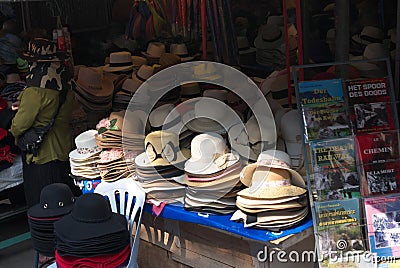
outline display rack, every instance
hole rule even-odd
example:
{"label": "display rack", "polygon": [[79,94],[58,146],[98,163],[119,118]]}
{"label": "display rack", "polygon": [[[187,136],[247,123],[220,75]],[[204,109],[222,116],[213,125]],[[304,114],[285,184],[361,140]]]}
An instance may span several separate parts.
{"label": "display rack", "polygon": [[[391,254],[395,257],[400,257],[400,239],[393,247],[388,243],[382,247],[385,251],[379,251],[374,243],[377,231],[371,231],[371,227],[375,227],[375,221],[371,224],[371,217],[380,217],[377,212],[373,215],[365,209],[367,197],[392,198],[389,200],[400,200],[400,189],[399,124],[389,58],[380,59],[293,66],[292,70],[303,134],[304,155],[306,168],[306,176],[309,193],[318,260],[320,267],[343,267],[341,262],[352,262],[352,267],[376,267],[379,261],[380,254]],[[371,192],[367,178],[381,170],[373,165],[382,165],[388,170],[388,164],[393,172],[385,177],[377,177],[386,185],[390,185],[386,181],[392,179],[394,185],[376,192]],[[349,78],[349,65],[365,66],[373,69],[379,65],[379,71],[365,73],[363,78]],[[378,139],[388,133],[393,135],[390,150],[366,146],[374,146]],[[325,80],[312,80],[315,74],[323,72],[331,66],[335,66],[335,78],[328,74]],[[396,207],[386,208],[381,213],[385,219],[394,210],[400,210],[400,206],[393,201]],[[345,259],[347,252],[360,256],[366,256],[366,253],[375,252],[367,258]],[[370,159],[366,152],[364,156],[359,148],[376,153],[377,158]],[[299,82],[298,73],[304,74],[305,79]],[[369,137],[373,137],[371,144],[365,145]],[[400,222],[393,220],[393,224],[400,227]],[[396,233],[396,227],[389,230]]]}

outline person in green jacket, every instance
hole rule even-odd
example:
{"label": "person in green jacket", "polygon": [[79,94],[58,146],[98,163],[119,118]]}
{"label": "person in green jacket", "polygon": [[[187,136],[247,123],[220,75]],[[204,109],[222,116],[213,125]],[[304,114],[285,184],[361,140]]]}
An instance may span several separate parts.
{"label": "person in green jacket", "polygon": [[30,207],[40,202],[40,194],[43,187],[56,182],[64,183],[70,186],[75,195],[79,195],[79,188],[74,185],[73,181],[69,176],[70,171],[69,158],[69,152],[73,150],[74,145],[70,128],[69,123],[72,111],[73,99],[73,94],[71,89],[72,83],[72,75],[65,63],[65,54],[57,52],[57,45],[48,39],[37,38],[30,41],[28,46],[28,50],[24,55],[28,60],[32,62],[26,79],[27,87],[19,97],[19,105],[18,110],[12,122],[10,131],[16,139],[16,143],[21,135],[31,127],[46,127],[56,113],[60,100],[64,100],[56,117],[54,124],[46,134],[37,154],[23,153],[23,174],[25,195],[28,207]]}

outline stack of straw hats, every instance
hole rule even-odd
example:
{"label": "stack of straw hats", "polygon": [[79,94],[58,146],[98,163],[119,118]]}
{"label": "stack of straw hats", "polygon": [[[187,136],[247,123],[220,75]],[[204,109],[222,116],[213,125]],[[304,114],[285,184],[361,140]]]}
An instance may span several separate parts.
{"label": "stack of straw hats", "polygon": [[69,153],[69,157],[71,169],[71,174],[76,177],[84,179],[95,179],[100,177],[100,172],[97,166],[99,159],[99,155],[101,151],[101,148],[97,146],[95,136],[98,132],[95,130],[88,130],[78,135],[75,139],[76,149]]}
{"label": "stack of straw hats", "polygon": [[134,163],[133,161],[136,156],[135,152],[130,152],[126,153],[120,148],[114,148],[116,149],[103,150],[100,154],[100,158],[98,162],[97,166],[100,172],[101,180],[103,181],[110,182],[118,180],[126,177],[130,177],[134,171]]}
{"label": "stack of straw hats", "polygon": [[137,156],[135,160],[136,175],[138,180],[150,199],[154,199],[171,203],[174,202],[183,202],[183,197],[185,193],[184,176],[184,172],[182,169],[185,162],[190,155],[190,151],[186,149],[179,149],[179,136],[173,132],[163,131],[155,131],[147,135],[145,139],[145,152]]}
{"label": "stack of straw hats", "polygon": [[105,198],[101,195],[96,193],[88,193],[77,198],[70,214],[65,216],[54,224],[54,230],[56,238],[56,261],[59,267],[77,267],[74,265],[79,265],[83,267],[121,267],[128,263],[130,252],[130,235],[126,218],[121,214],[112,212],[109,204]]}
{"label": "stack of straw hats", "polygon": [[289,155],[283,151],[273,150],[267,150],[260,154],[256,163],[245,166],[240,175],[241,182],[248,187],[237,194],[236,204],[240,210],[234,213],[231,220],[243,220],[245,227],[254,227],[266,229],[273,231],[278,231],[292,227],[302,221],[308,214],[308,200],[306,186],[304,181],[300,174],[291,168]]}
{"label": "stack of straw hats", "polygon": [[71,212],[75,199],[71,190],[66,184],[60,183],[55,183],[46,186],[41,190],[40,199],[40,203],[33,206],[28,210],[28,221],[33,245],[36,251],[45,256],[51,257],[55,256],[55,245],[54,223]]}
{"label": "stack of straw hats", "polygon": [[154,72],[154,68],[143,63],[138,69],[138,70],[133,72],[131,77],[127,79],[122,83],[121,87],[115,95],[113,101],[113,109],[118,110],[122,110],[126,109],[137,90],[144,82],[152,76]]}
{"label": "stack of straw hats", "polygon": [[96,127],[98,134],[94,137],[96,137],[96,142],[99,147],[103,149],[107,149],[120,148],[122,147],[122,133],[123,123],[125,112],[125,110],[117,112],[112,112],[109,117],[104,119],[100,120]]}
{"label": "stack of straw hats", "polygon": [[107,110],[107,111],[111,109],[112,103],[112,99],[114,87],[112,80],[106,76],[103,75],[100,69],[89,67],[81,67],[79,70],[78,77],[76,81],[76,86],[75,93],[77,99],[83,106],[86,112],[94,111],[95,112]]}
{"label": "stack of straw hats", "polygon": [[236,210],[235,201],[236,193],[243,188],[239,178],[241,169],[240,156],[236,153],[229,153],[225,141],[221,135],[214,133],[205,133],[197,135],[192,141],[191,146],[191,157],[185,164],[185,181],[188,186],[186,190],[185,199],[185,209],[190,210],[214,213],[223,214],[231,213]]}

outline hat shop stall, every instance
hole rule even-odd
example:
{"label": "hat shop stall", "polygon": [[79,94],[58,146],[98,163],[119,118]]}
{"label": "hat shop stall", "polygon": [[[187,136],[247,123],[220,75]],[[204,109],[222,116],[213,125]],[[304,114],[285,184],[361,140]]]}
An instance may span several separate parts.
{"label": "hat shop stall", "polygon": [[[23,236],[31,239],[35,251],[52,259],[54,267],[70,267],[77,263],[94,265],[102,262],[105,267],[158,266],[162,262],[165,267],[289,267],[295,263],[299,267],[343,267],[344,259],[325,258],[333,252],[372,253],[397,257],[397,239],[385,233],[397,231],[397,185],[400,181],[396,80],[398,51],[395,25],[389,21],[382,25],[383,15],[389,11],[383,6],[376,18],[368,1],[357,3],[358,14],[347,17],[339,12],[354,7],[341,1],[263,1],[245,4],[240,0],[104,1],[95,7],[83,0],[78,9],[92,8],[98,11],[99,21],[89,13],[87,22],[74,16],[74,5],[54,0],[6,4],[15,11],[11,19],[21,23],[29,38],[15,33],[22,43],[16,48],[0,48],[0,60],[6,55],[13,61],[3,65],[4,80],[0,89],[0,121],[7,120],[0,128],[0,187],[13,188],[23,183],[21,154],[8,130],[18,108],[18,97],[27,86],[26,78],[36,65],[22,54],[36,55],[35,61],[62,61],[73,72],[72,87],[74,102],[69,125],[74,141],[74,148],[68,152],[70,178],[83,192],[75,197],[65,184],[51,184],[42,189],[39,203],[33,207],[0,214],[4,218],[27,211],[30,232]],[[377,150],[378,139],[382,148],[390,148],[378,160],[360,152]],[[46,10],[54,16],[34,20],[41,10]],[[342,46],[345,25],[352,35],[346,34],[350,47]],[[351,267],[378,267],[367,261]],[[377,173],[385,161],[386,178]],[[45,42],[53,42],[54,47],[42,47]],[[386,200],[392,207],[378,207]],[[10,33],[0,34],[0,42]],[[349,18],[355,21],[352,29],[349,25]],[[355,94],[349,88],[360,88]],[[374,100],[378,91],[384,93]],[[347,216],[334,218],[331,214]]]}

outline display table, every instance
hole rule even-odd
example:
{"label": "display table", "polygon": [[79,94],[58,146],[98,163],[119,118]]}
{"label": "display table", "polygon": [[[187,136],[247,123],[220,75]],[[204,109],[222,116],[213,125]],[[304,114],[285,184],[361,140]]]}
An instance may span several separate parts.
{"label": "display table", "polygon": [[[261,261],[257,259],[257,255],[264,257],[260,252],[283,251],[287,252],[296,251],[300,254],[305,250],[314,251],[314,240],[311,216],[301,224],[294,228],[277,233],[243,227],[243,224],[230,221],[230,215],[218,216],[185,211],[182,206],[166,205],[161,214],[156,217],[152,212],[152,206],[146,203],[142,217],[141,240],[139,251],[139,267],[160,267],[160,263],[164,267],[288,267],[294,263],[289,260],[285,263],[275,260],[271,261]],[[296,267],[312,267],[314,263],[310,262],[296,263]]]}

